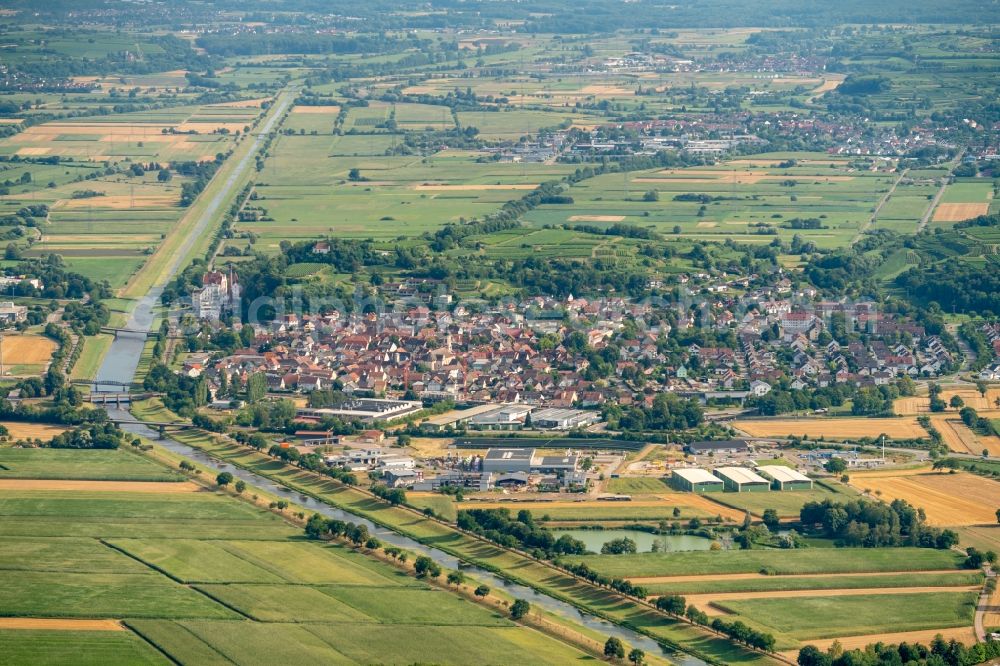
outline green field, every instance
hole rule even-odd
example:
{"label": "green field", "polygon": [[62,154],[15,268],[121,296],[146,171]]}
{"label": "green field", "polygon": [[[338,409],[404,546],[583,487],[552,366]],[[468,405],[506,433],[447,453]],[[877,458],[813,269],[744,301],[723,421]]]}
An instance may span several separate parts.
{"label": "green field", "polygon": [[854,635],[909,631],[971,625],[978,593],[972,592],[940,592],[933,594],[865,595],[834,597],[809,597],[733,600],[717,602],[720,607],[739,615],[741,619],[802,640]]}
{"label": "green field", "polygon": [[[178,439],[229,463],[245,467],[298,491],[309,493],[357,515],[361,515],[420,541],[432,544],[466,561],[504,571],[518,581],[534,586],[588,610],[642,629],[652,637],[685,643],[727,663],[747,663],[760,661],[761,657],[721,639],[709,636],[701,631],[679,623],[671,622],[642,606],[622,601],[621,597],[608,591],[595,588],[534,561],[463,535],[444,525],[425,520],[408,510],[378,502],[363,493],[293,467],[281,464],[262,454],[234,444],[217,440],[203,432],[189,430],[176,433]],[[139,406],[139,414],[157,414],[156,402],[148,402]]]}
{"label": "green field", "polygon": [[136,454],[126,450],[68,450],[0,448],[0,478],[71,479],[111,480],[116,481],[178,481],[183,479],[179,474],[165,469]]}
{"label": "green field", "polygon": [[664,504],[663,506],[630,506],[626,503],[607,502],[600,505],[589,503],[585,506],[569,506],[549,507],[532,510],[536,520],[551,521],[657,521],[665,520],[669,521],[694,518],[713,518],[717,516],[700,508],[677,506],[681,511],[679,516],[674,516],[673,506]]}
{"label": "green field", "polygon": [[[45,491],[26,488],[0,491],[0,616],[32,618],[121,619],[132,632],[91,631],[75,643],[82,654],[72,655],[68,643],[82,632],[42,630],[0,630],[1,661],[15,663],[152,664],[173,663],[382,663],[387,646],[379,642],[409,636],[398,649],[409,651],[415,635],[426,645],[408,653],[440,664],[465,664],[470,653],[483,663],[504,663],[511,653],[533,663],[561,664],[587,658],[574,648],[511,622],[507,617],[445,590],[435,588],[357,550],[339,545],[312,542],[275,514],[215,491],[163,494],[128,491]],[[56,472],[80,479],[118,474],[143,478],[174,477],[167,468],[129,451],[5,450],[4,466],[20,465],[22,479],[33,469]],[[358,640],[347,649],[342,641],[345,630]],[[428,637],[439,638],[457,647],[435,646]],[[37,653],[21,661],[30,641]],[[462,645],[466,639],[479,642],[474,648]]]}
{"label": "green field", "polygon": [[922,573],[894,573],[882,575],[851,576],[847,575],[831,576],[763,576],[759,578],[739,578],[691,581],[671,583],[652,583],[644,585],[651,595],[670,594],[695,594],[805,590],[879,588],[902,587],[944,587],[982,584],[983,574],[976,572],[959,572],[951,573],[930,574]]}
{"label": "green field", "polygon": [[669,488],[663,480],[658,478],[642,477],[634,477],[630,478],[613,478],[608,481],[607,486],[607,492],[625,494],[651,494],[669,492]]}
{"label": "green field", "polygon": [[911,571],[949,569],[957,567],[961,557],[955,552],[918,548],[891,548],[871,549],[849,548],[815,548],[796,550],[766,550],[671,553],[645,553],[630,555],[595,555],[566,557],[569,561],[582,562],[604,574],[615,577],[637,577],[755,573],[767,568],[777,575]]}
{"label": "green field", "polygon": [[167,666],[172,662],[155,648],[134,634],[127,632],[40,630],[10,630],[0,629],[0,654],[4,663],[43,666]]}

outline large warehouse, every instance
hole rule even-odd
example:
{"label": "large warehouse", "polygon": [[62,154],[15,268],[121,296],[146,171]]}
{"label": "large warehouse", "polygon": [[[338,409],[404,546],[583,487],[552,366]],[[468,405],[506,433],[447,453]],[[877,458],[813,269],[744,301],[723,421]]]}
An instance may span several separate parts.
{"label": "large warehouse", "polygon": [[762,476],[772,481],[772,488],[776,490],[808,490],[813,488],[813,482],[810,478],[791,468],[784,466],[761,466],[756,469]]}
{"label": "large warehouse", "polygon": [[718,492],[724,490],[724,485],[722,481],[705,470],[699,468],[673,469],[671,480],[671,484],[675,489],[684,491],[701,493],[708,492]]}
{"label": "large warehouse", "polygon": [[721,467],[713,470],[714,474],[722,480],[726,490],[740,492],[749,492],[768,491],[770,488],[770,482],[749,469],[741,467]]}

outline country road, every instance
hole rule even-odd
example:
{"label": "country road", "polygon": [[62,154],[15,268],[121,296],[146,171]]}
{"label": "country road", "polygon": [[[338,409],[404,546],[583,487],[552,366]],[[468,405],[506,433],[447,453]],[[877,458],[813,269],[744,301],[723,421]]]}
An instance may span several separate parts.
{"label": "country road", "polygon": [[[944,181],[936,193],[917,226],[916,230],[918,233],[924,229],[929,222],[940,201],[943,196],[948,185],[948,178],[946,177]],[[962,148],[954,159],[949,164],[949,175],[954,168],[961,160],[965,152],[965,148]]]}
{"label": "country road", "polygon": [[893,183],[889,189],[877,204],[869,219],[852,240],[852,245],[858,242],[863,235],[873,227],[876,223],[878,215],[881,210],[888,201],[902,180],[908,173],[910,169],[904,169]]}

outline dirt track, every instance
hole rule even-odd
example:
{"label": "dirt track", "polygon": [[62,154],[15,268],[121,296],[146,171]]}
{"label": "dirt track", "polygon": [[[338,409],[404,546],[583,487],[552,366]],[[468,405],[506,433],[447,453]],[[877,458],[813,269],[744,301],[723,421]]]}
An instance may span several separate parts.
{"label": "dirt track", "polygon": [[[802,641],[803,645],[807,644],[815,646],[824,651],[836,641],[840,643],[845,650],[856,649],[861,649],[870,644],[881,641],[888,644],[897,644],[904,641],[910,643],[918,642],[927,646],[933,640],[936,635],[941,634],[945,640],[955,639],[966,644],[975,643],[975,636],[972,627],[959,627],[957,628],[950,628],[903,632],[864,635]],[[793,661],[797,658],[798,650],[779,653]]]}
{"label": "dirt track", "polygon": [[166,493],[172,494],[198,492],[202,490],[200,486],[189,482],[160,482],[120,481],[63,480],[17,479],[0,479],[0,490],[49,491],[88,491],[111,492]]}
{"label": "dirt track", "polygon": [[117,620],[97,619],[30,618],[7,617],[0,617],[0,629],[31,630],[55,630],[78,631],[126,631],[125,627]]}

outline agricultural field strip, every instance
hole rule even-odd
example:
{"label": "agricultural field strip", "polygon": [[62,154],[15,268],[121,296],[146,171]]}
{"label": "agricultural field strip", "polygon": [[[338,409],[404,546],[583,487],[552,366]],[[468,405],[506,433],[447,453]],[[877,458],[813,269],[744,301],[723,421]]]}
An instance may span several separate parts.
{"label": "agricultural field strip", "polygon": [[739,615],[748,624],[770,628],[790,638],[805,641],[816,638],[828,638],[843,635],[878,634],[884,631],[899,631],[971,626],[978,592],[937,592],[930,594],[861,594],[835,597],[821,596],[810,596],[732,600],[716,603],[722,610]]}
{"label": "agricultural field strip", "polygon": [[699,594],[762,593],[803,590],[833,590],[926,587],[952,587],[980,585],[983,578],[981,574],[974,572],[944,570],[935,572],[915,572],[848,574],[831,574],[812,576],[774,576],[743,574],[694,577],[635,577],[629,579],[634,583],[642,585],[653,595],[668,594]]}
{"label": "agricultural field strip", "polygon": [[353,488],[346,487],[296,468],[286,466],[275,470],[272,459],[228,442],[219,441],[202,433],[183,431],[177,435],[180,440],[225,461],[247,468],[297,491],[317,498],[422,542],[432,542],[437,547],[463,560],[489,568],[517,582],[542,590],[547,594],[607,619],[637,627],[653,638],[678,644],[696,644],[700,650],[719,659],[743,661],[758,658],[722,639],[708,636],[702,631],[681,623],[665,622],[663,616],[644,607],[622,601],[619,595],[581,583],[572,577],[481,540],[470,538],[445,525],[429,521],[411,511],[386,505]]}
{"label": "agricultural field strip", "polygon": [[[6,540],[2,555],[20,563],[46,567],[46,571],[23,571],[13,580],[0,581],[0,614],[35,615],[14,625],[20,633],[48,623],[66,623],[60,631],[71,632],[72,619],[87,620],[95,632],[99,627],[123,629],[117,620],[121,618],[239,618],[224,606],[209,605],[214,598],[245,594],[240,603],[274,621],[344,621],[382,624],[390,628],[416,622],[429,631],[496,629],[535,633],[445,591],[431,589],[383,564],[341,547],[284,541],[200,541],[188,539],[117,539],[105,544],[97,540],[32,536]],[[200,556],[214,553],[216,569],[231,578],[241,576],[235,565],[240,565],[261,583],[184,586],[122,551],[121,546],[177,544],[197,545],[198,552],[181,553],[194,570],[211,564]],[[14,505],[39,508],[46,499],[69,501],[86,511],[89,500],[59,493],[37,492],[42,504],[11,496],[0,502],[8,511]],[[570,648],[540,635],[527,642],[537,642],[542,654],[561,654],[545,663],[562,663],[579,655]],[[139,493],[118,493],[126,502],[142,502],[152,520],[160,514]],[[497,641],[526,642],[511,633],[510,638],[484,637],[478,642],[492,650]],[[242,514],[248,507],[211,494],[211,499]],[[67,572],[67,562],[86,563],[87,573]],[[366,653],[348,661],[370,663],[374,653]],[[87,599],[87,616],[73,599]],[[0,623],[0,645],[7,645],[8,637]],[[344,587],[345,577],[354,576],[358,585]],[[286,581],[262,567],[270,567],[292,582]],[[203,636],[213,651],[216,646],[210,636]],[[47,507],[52,514],[61,513],[56,505]],[[134,516],[137,512],[126,509],[118,512]],[[247,627],[244,621],[226,625]],[[325,570],[315,565],[318,560],[326,565]],[[282,539],[284,530],[273,535]],[[221,552],[229,559],[217,559]],[[325,584],[313,582],[319,576]],[[279,584],[268,584],[269,577]]]}
{"label": "agricultural field strip", "polygon": [[881,573],[937,570],[957,567],[961,558],[958,553],[919,548],[863,549],[833,548],[814,548],[797,550],[699,552],[677,553],[646,553],[631,555],[599,555],[567,556],[568,560],[587,563],[590,567],[606,575],[635,578],[666,577],[686,575],[714,575],[744,573],[758,573],[766,567],[775,575],[817,575],[831,573]]}

